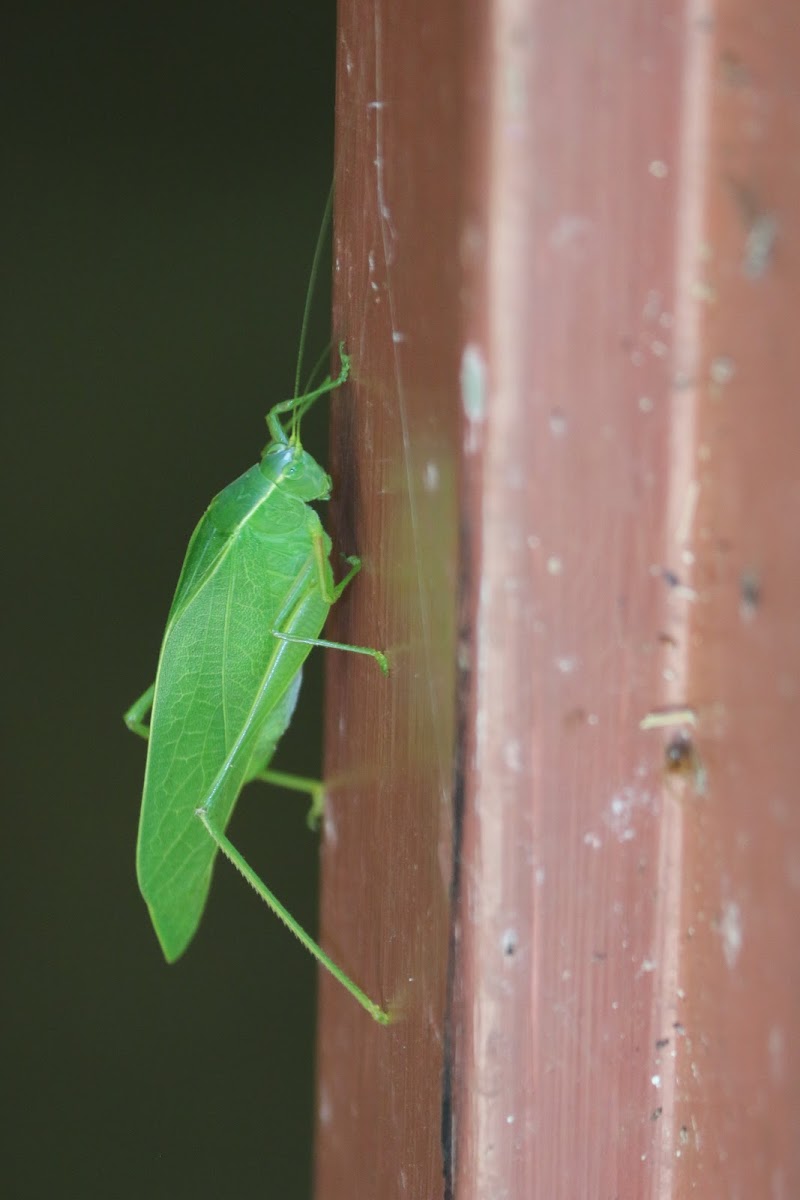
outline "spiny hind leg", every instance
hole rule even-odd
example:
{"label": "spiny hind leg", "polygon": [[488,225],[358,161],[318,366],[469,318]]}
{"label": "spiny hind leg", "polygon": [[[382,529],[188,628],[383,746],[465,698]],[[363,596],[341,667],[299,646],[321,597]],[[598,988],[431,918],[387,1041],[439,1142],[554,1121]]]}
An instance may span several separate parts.
{"label": "spiny hind leg", "polygon": [[216,827],[210,815],[209,808],[205,806],[196,810],[196,814],[219,849],[237,869],[265,903],[298,939],[301,943],[348,991],[376,1022],[383,1025],[389,1024],[391,1018],[389,1013],[367,995],[324,951],[293,917],[250,866],[241,854],[221,830]]}

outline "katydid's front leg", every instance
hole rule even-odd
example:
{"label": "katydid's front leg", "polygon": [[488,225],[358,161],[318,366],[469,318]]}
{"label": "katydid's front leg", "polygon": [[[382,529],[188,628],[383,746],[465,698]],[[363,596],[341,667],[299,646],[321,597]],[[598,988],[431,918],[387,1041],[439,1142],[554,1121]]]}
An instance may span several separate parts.
{"label": "katydid's front leg", "polygon": [[333,591],[332,602],[338,600],[341,595],[349,583],[360,570],[362,565],[360,558],[356,556],[349,556],[344,560],[350,565],[350,569],[338,585],[335,586]]}

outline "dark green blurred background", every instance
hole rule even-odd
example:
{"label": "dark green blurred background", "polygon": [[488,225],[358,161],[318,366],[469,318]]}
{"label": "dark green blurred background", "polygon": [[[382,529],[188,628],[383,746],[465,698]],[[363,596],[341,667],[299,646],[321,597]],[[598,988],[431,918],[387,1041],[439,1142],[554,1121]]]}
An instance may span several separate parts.
{"label": "dark green blurred background", "polygon": [[[0,1180],[8,1197],[298,1197],[310,1192],[314,973],[313,963],[230,869],[219,868],[202,929],[184,959],[171,968],[163,962],[134,878],[134,848],[145,746],[125,731],[120,714],[153,677],[162,627],[189,534],[213,494],[255,461],[266,438],[263,416],[271,403],[291,393],[296,345],[310,261],[332,172],[334,4],[163,5],[57,4],[18,7],[3,32],[3,253],[2,384],[6,628],[10,662],[6,682],[3,850],[5,1105]],[[302,923],[314,927],[317,844],[305,829],[303,799],[250,789],[233,821],[234,838]],[[319,662],[276,766],[307,770],[319,763]],[[315,355],[328,337],[325,289],[310,344]]]}

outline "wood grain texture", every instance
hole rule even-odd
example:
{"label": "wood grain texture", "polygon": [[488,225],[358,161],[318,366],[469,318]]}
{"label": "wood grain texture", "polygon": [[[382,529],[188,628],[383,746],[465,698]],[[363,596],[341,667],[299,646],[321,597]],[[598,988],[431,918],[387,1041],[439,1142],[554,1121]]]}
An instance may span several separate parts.
{"label": "wood grain texture", "polygon": [[[796,717],[800,692],[800,563],[798,261],[799,28],[790,3],[549,3],[390,5],[341,5],[335,319],[357,363],[355,386],[336,406],[339,544],[367,555],[365,577],[339,615],[337,635],[387,646],[399,665],[387,687],[361,663],[337,664],[327,721],[334,818],[325,847],[325,934],[330,948],[385,1000],[403,999],[406,1016],[385,1035],[323,985],[317,1196],[505,1198],[797,1194],[800,1189],[799,917],[800,827]],[[639,721],[661,706],[692,706],[697,722],[646,731]]]}

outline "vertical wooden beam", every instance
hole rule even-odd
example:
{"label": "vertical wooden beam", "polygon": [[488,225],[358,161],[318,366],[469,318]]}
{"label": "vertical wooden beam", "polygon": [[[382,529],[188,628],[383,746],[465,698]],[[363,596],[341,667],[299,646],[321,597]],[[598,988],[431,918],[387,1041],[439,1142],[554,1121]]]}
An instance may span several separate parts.
{"label": "vertical wooden beam", "polygon": [[375,1026],[338,987],[322,979],[318,1060],[317,1194],[322,1197],[436,1196],[443,1186],[440,1144],[443,1033],[451,874],[458,520],[458,218],[461,171],[458,137],[460,52],[453,36],[458,6],[347,0],[339,8],[333,334],[344,338],[353,361],[352,382],[333,405],[334,530],[338,550],[363,556],[363,569],[336,613],[335,637],[386,649],[392,674],[385,680],[371,661],[341,654],[328,668],[326,775],[330,788],[323,857],[323,935],[327,945],[370,993],[397,1012],[397,1023],[389,1030]]}
{"label": "vertical wooden beam", "polygon": [[[572,1196],[795,1195],[800,1189],[799,1098],[800,758],[793,735],[800,692],[800,404],[798,179],[800,27],[790,0],[611,2],[549,0],[395,5],[347,1],[340,10],[335,321],[355,359],[355,387],[336,404],[339,547],[365,555],[365,570],[339,615],[338,637],[388,646],[395,668],[387,684],[366,663],[338,661],[329,692],[328,751],[333,793],[325,851],[325,940],[360,981],[403,1014],[389,1032],[375,1027],[328,983],[322,984],[318,1196]],[[673,722],[642,729],[643,717],[667,709]]]}

